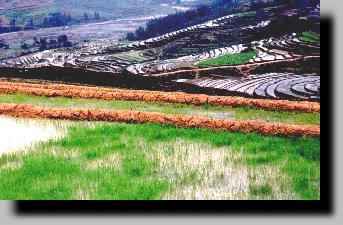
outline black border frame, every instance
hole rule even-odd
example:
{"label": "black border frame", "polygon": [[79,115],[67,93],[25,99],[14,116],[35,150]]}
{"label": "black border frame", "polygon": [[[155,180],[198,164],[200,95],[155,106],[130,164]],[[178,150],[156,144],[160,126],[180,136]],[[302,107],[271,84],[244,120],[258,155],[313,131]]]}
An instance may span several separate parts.
{"label": "black border frame", "polygon": [[332,145],[333,141],[332,128],[332,104],[333,98],[332,72],[333,64],[332,58],[333,52],[332,46],[333,40],[333,21],[329,18],[321,18],[321,63],[320,67],[321,73],[321,131],[320,144],[321,148],[320,185],[320,200],[308,200],[256,201],[239,200],[237,201],[203,201],[199,200],[187,201],[180,200],[172,201],[152,200],[154,201],[30,201],[15,201],[14,210],[17,215],[38,214],[49,214],[53,215],[58,214],[109,214],[113,213],[120,214],[136,213],[149,214],[155,213],[170,214],[178,214],[182,213],[193,214],[201,214],[205,213],[218,214],[244,214],[249,213],[268,214],[272,213],[285,214],[333,214],[333,184],[332,180],[333,174]]}

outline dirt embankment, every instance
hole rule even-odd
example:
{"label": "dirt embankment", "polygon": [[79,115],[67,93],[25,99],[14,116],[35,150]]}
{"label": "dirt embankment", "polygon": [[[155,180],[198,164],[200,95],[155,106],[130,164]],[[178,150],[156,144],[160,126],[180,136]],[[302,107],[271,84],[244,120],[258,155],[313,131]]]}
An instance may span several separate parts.
{"label": "dirt embankment", "polygon": [[37,84],[27,83],[5,82],[0,82],[0,93],[5,94],[23,93],[41,96],[53,97],[60,96],[74,98],[91,98],[109,100],[147,101],[152,101],[176,103],[182,103],[198,105],[207,104],[211,105],[237,107],[242,106],[246,106],[258,109],[288,111],[311,112],[320,112],[320,104],[316,102],[277,100],[255,99],[248,98],[227,96],[212,96],[201,94],[188,94],[181,92],[164,92],[156,91],[136,90],[114,89],[71,85],[57,84]]}
{"label": "dirt embankment", "polygon": [[116,122],[139,123],[152,123],[172,125],[180,127],[193,127],[204,128],[213,130],[232,131],[238,131],[248,133],[255,132],[264,135],[291,136],[316,137],[320,137],[320,127],[313,125],[299,125],[279,124],[250,120],[219,120],[202,117],[166,114],[160,113],[135,111],[117,110],[99,110],[77,109],[68,109],[46,108],[29,105],[5,104],[0,104],[0,114],[13,116],[35,118],[63,119],[70,120],[84,120],[101,121]]}
{"label": "dirt embankment", "polygon": [[270,72],[279,71],[282,69],[282,71],[297,72],[313,72],[314,65],[318,65],[320,62],[320,56],[305,56],[303,57],[298,57],[291,59],[278,60],[265,62],[255,63],[248,63],[240,65],[224,66],[220,66],[204,68],[192,69],[187,69],[168,72],[158,73],[154,74],[150,74],[150,76],[159,77],[170,77],[174,78],[187,77],[193,77],[196,75],[194,74],[206,76],[209,74],[225,75],[229,74],[239,76],[245,76],[251,74],[266,73]]}

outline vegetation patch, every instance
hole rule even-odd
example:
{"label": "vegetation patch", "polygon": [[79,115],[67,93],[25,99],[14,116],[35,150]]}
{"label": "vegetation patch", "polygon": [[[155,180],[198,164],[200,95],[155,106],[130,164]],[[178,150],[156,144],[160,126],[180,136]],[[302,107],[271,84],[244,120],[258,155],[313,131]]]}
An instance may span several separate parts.
{"label": "vegetation patch", "polygon": [[122,39],[124,40],[119,40],[118,43],[120,45],[127,45],[133,42],[134,41],[130,41],[126,39]]}
{"label": "vegetation patch", "polygon": [[12,44],[14,45],[10,45],[10,49],[17,51],[21,50],[22,49],[21,44]]}
{"label": "vegetation patch", "polygon": [[262,195],[262,196],[271,195],[272,193],[272,189],[270,185],[266,184],[259,186],[250,186],[250,191],[251,195],[255,196]]}
{"label": "vegetation patch", "polygon": [[[320,140],[311,138],[293,138],[267,137],[256,134],[245,134],[237,132],[216,132],[193,128],[189,129],[149,124],[142,124],[96,123],[92,126],[79,123],[69,128],[69,132],[67,136],[59,140],[53,140],[35,147],[34,151],[29,151],[25,154],[19,154],[9,157],[4,155],[0,157],[1,164],[6,165],[8,161],[20,161],[20,167],[1,167],[0,172],[0,199],[163,199],[283,199],[319,199],[319,157],[308,157],[300,154],[299,148],[305,148],[319,156],[320,152]],[[260,157],[267,152],[276,153],[272,161],[258,164],[249,164],[247,159]],[[231,182],[233,176],[237,182]]]}
{"label": "vegetation patch", "polygon": [[139,63],[144,61],[149,60],[149,58],[142,55],[141,55],[139,51],[128,51],[130,52],[126,52],[112,55],[112,57],[116,59],[128,61],[133,62]]}
{"label": "vegetation patch", "polygon": [[197,65],[201,68],[211,67],[224,66],[239,65],[243,64],[247,62],[251,59],[256,55],[256,52],[254,51],[249,51],[251,52],[242,53],[228,54],[204,61],[201,62]]}
{"label": "vegetation patch", "polygon": [[250,16],[255,16],[256,15],[256,11],[247,11],[249,12],[245,12],[234,14],[239,17]]}
{"label": "vegetation patch", "polygon": [[320,34],[315,32],[309,31],[307,32],[303,32],[299,38],[299,40],[306,42],[313,43],[318,43],[320,40]]}
{"label": "vegetation patch", "polygon": [[284,6],[280,5],[278,6],[274,6],[263,8],[264,11],[268,11],[274,9],[282,8]]}

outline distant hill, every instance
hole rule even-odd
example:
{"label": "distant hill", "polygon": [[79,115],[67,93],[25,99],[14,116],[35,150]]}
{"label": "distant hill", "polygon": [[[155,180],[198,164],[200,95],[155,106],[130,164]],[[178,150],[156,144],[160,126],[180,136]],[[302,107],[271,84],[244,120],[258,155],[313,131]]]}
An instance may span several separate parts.
{"label": "distant hill", "polygon": [[[78,22],[80,21],[84,22],[88,20],[91,21],[97,19],[105,20],[108,19],[134,17],[158,14],[168,14],[174,11],[170,7],[162,6],[154,1],[156,0],[93,0],[91,1],[77,0],[10,0],[12,1],[5,0],[0,0],[0,25],[5,26],[11,25],[11,22],[14,18],[16,26],[24,26],[32,23],[35,25],[44,23],[44,18],[49,16],[50,13],[60,12],[64,15],[71,17],[74,22]],[[99,16],[95,16],[97,12]]]}
{"label": "distant hill", "polygon": [[318,0],[214,0],[206,3],[209,4],[199,4],[190,10],[183,11],[160,18],[156,18],[149,21],[145,27],[140,27],[133,33],[128,33],[127,39],[131,41],[142,40],[165,34],[171,32],[211,20],[216,18],[235,13],[245,13],[243,12],[251,11],[255,13],[263,8],[270,7],[284,6],[290,8],[298,8],[314,6],[321,2]]}

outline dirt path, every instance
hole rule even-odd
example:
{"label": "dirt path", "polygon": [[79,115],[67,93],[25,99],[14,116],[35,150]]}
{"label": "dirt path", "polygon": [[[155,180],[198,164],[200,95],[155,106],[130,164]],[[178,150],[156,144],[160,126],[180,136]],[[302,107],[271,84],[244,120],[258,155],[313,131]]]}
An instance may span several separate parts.
{"label": "dirt path", "polygon": [[19,117],[34,118],[62,119],[79,121],[80,120],[116,122],[139,123],[152,123],[172,125],[180,127],[191,127],[204,128],[212,130],[233,131],[238,131],[248,133],[255,132],[264,135],[291,136],[316,137],[320,137],[320,126],[310,125],[298,125],[280,124],[250,120],[219,120],[196,116],[192,116],[165,114],[161,113],[120,110],[100,110],[78,109],[68,109],[46,108],[29,105],[7,104],[0,104],[0,115],[6,115]]}
{"label": "dirt path", "polygon": [[320,104],[316,102],[299,101],[277,100],[255,99],[239,97],[223,96],[212,96],[201,94],[188,94],[181,92],[164,92],[156,91],[134,90],[103,88],[82,86],[58,84],[44,84],[22,83],[0,81],[0,94],[6,94],[23,93],[41,96],[54,97],[59,96],[75,98],[114,100],[145,101],[152,101],[176,103],[182,103],[198,105],[208,104],[211,105],[236,107],[241,106],[246,106],[258,109],[271,110],[293,111],[308,112],[320,112]]}

